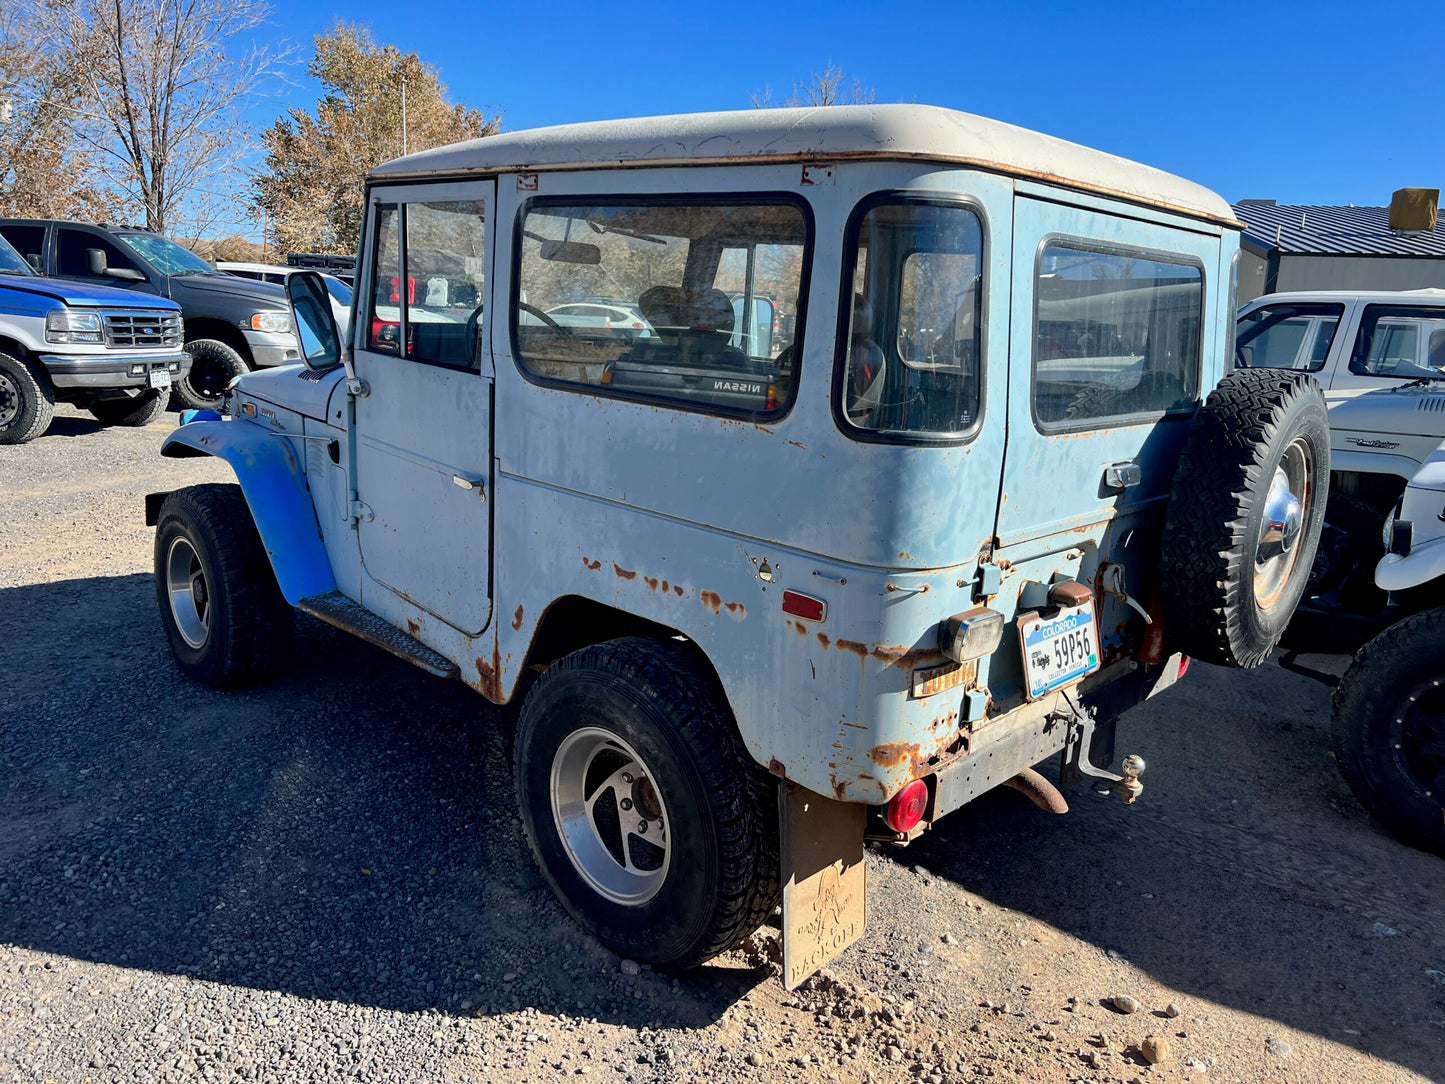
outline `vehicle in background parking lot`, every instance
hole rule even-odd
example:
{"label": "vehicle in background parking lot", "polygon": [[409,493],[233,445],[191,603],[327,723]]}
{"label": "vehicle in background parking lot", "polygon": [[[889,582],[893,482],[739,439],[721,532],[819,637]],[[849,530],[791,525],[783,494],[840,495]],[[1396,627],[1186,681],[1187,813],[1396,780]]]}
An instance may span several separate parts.
{"label": "vehicle in background parking lot", "polygon": [[154,420],[164,411],[172,382],[185,376],[191,361],[182,348],[184,329],[179,307],[170,301],[106,287],[83,285],[40,277],[4,239],[0,237],[0,444],[20,444],[40,436],[49,426],[56,401],[76,404],[105,424],[139,426]]}
{"label": "vehicle in background parking lot", "polygon": [[[236,261],[216,261],[214,265],[216,269],[239,277],[276,284],[284,287],[287,277],[296,271],[295,267]],[[330,296],[333,314],[343,331],[349,326],[353,294],[352,287],[333,274],[322,273],[322,279]]]}
{"label": "vehicle in background parking lot", "polygon": [[[367,180],[355,321],[343,340],[316,274],[288,279],[306,366],[246,375],[235,387],[232,420],[193,420],[167,438],[164,455],[225,457],[240,483],[150,495],[158,607],[177,665],[213,686],[257,678],[283,660],[294,606],[502,703],[521,699],[514,755],[517,811],[544,876],[571,915],[617,953],[667,969],[689,968],[738,943],[782,902],[784,982],[793,987],[864,930],[864,839],[904,843],[978,795],[1008,782],[1056,812],[1065,798],[1033,765],[1057,756],[1063,784],[1087,781],[1132,801],[1142,789],[1138,756],[1112,766],[1118,716],[1183,676],[1189,656],[1252,667],[1270,655],[1304,588],[1322,522],[1330,458],[1324,400],[1308,374],[1227,368],[1240,223],[1218,195],[1183,180],[1046,136],[945,109],[899,105],[751,111],[614,121],[492,136],[383,164]],[[562,322],[556,309],[616,297],[635,305],[648,329]]]}
{"label": "vehicle in background parking lot", "polygon": [[186,349],[193,361],[189,371],[178,379],[173,390],[177,405],[187,407],[220,407],[227,384],[235,377],[256,368],[295,363],[301,358],[283,288],[272,284],[244,280],[219,272],[195,253],[154,232],[135,227],[33,219],[0,219],[0,234],[41,274],[171,299],[180,306],[185,319]]}
{"label": "vehicle in background parking lot", "polygon": [[1263,296],[1242,309],[1237,332],[1237,364],[1313,372],[1320,380],[1330,401],[1332,475],[1324,531],[1308,587],[1286,639],[1286,665],[1333,684],[1332,677],[1298,664],[1300,652],[1358,652],[1339,684],[1333,701],[1332,730],[1335,758],[1354,793],[1378,820],[1408,842],[1445,855],[1445,521],[1445,290],[1430,289],[1399,293],[1365,292],[1292,293]]}

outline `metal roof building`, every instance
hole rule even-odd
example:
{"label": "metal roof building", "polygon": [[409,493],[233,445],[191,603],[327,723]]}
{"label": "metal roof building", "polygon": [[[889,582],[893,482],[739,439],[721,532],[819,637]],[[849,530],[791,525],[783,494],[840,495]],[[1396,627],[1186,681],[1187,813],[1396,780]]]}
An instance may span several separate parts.
{"label": "metal roof building", "polygon": [[1445,219],[1438,219],[1432,231],[1402,231],[1390,229],[1388,206],[1281,205],[1272,200],[1246,199],[1232,205],[1246,228],[1241,240],[1240,302],[1269,292],[1303,290],[1404,290],[1445,286]]}

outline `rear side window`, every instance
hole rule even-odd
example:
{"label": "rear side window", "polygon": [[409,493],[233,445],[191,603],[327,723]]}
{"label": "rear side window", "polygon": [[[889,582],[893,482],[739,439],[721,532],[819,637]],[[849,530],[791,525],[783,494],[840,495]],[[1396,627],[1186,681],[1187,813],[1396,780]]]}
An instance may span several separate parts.
{"label": "rear side window", "polygon": [[1349,366],[1351,373],[1401,379],[1445,378],[1445,308],[1370,305],[1365,308]]}
{"label": "rear side window", "polygon": [[533,201],[521,218],[512,318],[517,357],[527,374],[544,381],[609,390],[611,394],[754,418],[778,416],[791,405],[796,375],[810,229],[804,206],[790,198],[743,197],[630,203]]}
{"label": "rear side window", "polygon": [[903,442],[960,439],[975,428],[981,404],[984,226],[971,207],[890,196],[866,206],[854,227],[845,311],[848,332],[841,343],[835,397],[839,420],[856,435]]}
{"label": "rear side window", "polygon": [[1237,322],[1235,360],[1239,366],[1280,368],[1314,372],[1323,369],[1343,312],[1343,306],[1336,304],[1282,304],[1265,306],[1250,312]]}
{"label": "rear side window", "polygon": [[1084,428],[1104,419],[1120,419],[1190,408],[1198,396],[1204,290],[1202,266],[1192,260],[1057,240],[1041,249],[1035,283],[1034,376],[1034,412],[1042,428]]}
{"label": "rear side window", "polygon": [[39,226],[5,225],[0,232],[13,248],[33,266],[39,266],[43,250],[45,227]]}

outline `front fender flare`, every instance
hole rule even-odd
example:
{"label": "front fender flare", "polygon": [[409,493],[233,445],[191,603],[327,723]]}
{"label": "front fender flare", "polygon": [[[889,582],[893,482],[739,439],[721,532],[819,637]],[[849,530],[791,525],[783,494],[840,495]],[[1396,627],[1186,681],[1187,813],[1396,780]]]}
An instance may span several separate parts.
{"label": "front fender flare", "polygon": [[235,472],[281,590],[288,603],[295,605],[302,599],[337,590],[301,462],[291,440],[243,419],[228,421],[192,421],[169,433],[162,446],[161,455],[172,458],[212,456],[225,460]]}

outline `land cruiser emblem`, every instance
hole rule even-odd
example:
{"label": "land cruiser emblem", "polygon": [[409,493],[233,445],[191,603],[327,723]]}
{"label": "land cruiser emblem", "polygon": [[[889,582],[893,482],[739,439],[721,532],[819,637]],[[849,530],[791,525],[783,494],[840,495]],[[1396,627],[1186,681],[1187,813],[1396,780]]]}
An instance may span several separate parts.
{"label": "land cruiser emblem", "polygon": [[737,381],[719,380],[713,380],[713,391],[730,391],[754,394],[762,394],[763,388],[762,384],[746,383]]}
{"label": "land cruiser emblem", "polygon": [[1383,439],[1371,439],[1352,437],[1347,437],[1346,441],[1357,446],[1366,448],[1389,449],[1395,448],[1399,446],[1399,442],[1385,440]]}

